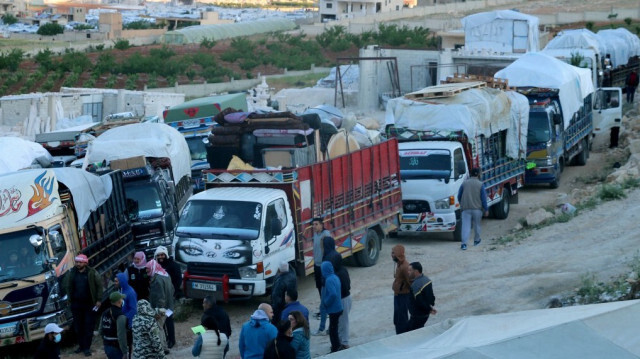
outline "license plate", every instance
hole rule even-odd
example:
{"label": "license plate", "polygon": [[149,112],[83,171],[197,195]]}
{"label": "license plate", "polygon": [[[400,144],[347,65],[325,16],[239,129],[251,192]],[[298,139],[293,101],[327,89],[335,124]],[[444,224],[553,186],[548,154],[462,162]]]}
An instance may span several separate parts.
{"label": "license plate", "polygon": [[185,128],[199,127],[200,125],[200,120],[198,119],[190,119],[188,120],[183,120],[182,122],[182,126]]}
{"label": "license plate", "polygon": [[17,325],[17,322],[11,322],[13,323],[1,324],[0,327],[0,337],[6,337],[11,336],[15,333]]}
{"label": "license plate", "polygon": [[217,286],[215,284],[205,283],[194,282],[193,284],[192,282],[192,288],[195,289],[209,291],[215,291],[217,290]]}

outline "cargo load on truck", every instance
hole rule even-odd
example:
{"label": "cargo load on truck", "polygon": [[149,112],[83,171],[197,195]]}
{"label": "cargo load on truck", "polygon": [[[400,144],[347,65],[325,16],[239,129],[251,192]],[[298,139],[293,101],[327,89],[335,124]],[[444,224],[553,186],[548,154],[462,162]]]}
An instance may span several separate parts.
{"label": "cargo load on truck", "polygon": [[53,159],[49,153],[41,144],[16,137],[0,137],[0,153],[12,155],[5,155],[0,157],[0,175],[28,168],[39,167],[46,167],[46,163],[50,164]]}
{"label": "cargo load on truck", "polygon": [[530,106],[527,149],[527,167],[526,184],[549,183],[552,188],[558,188],[560,177],[566,165],[573,163],[580,165],[586,164],[593,132],[592,95],[594,89],[589,70],[573,66],[543,53],[531,53],[524,55],[513,63],[497,73],[496,77],[508,80],[510,85],[516,87],[517,91],[527,96]]}
{"label": "cargo load on truck", "polygon": [[[73,268],[75,255],[82,253],[88,257],[89,265],[96,269],[101,276],[104,288],[110,289],[110,280],[118,268],[130,264],[134,251],[133,240],[121,172],[115,171],[103,176],[99,176],[75,168],[56,168],[52,169],[32,169],[13,172],[0,176],[0,190],[3,194],[0,221],[0,297],[4,301],[7,312],[0,316],[0,328],[3,328],[0,346],[32,341],[44,337],[44,328],[49,322],[68,328],[73,318],[62,283],[69,269]],[[20,256],[20,265],[11,265],[11,257],[16,253]]]}
{"label": "cargo load on truck", "polygon": [[132,217],[137,249],[145,251],[148,256],[152,256],[155,249],[160,245],[167,246],[171,244],[175,227],[180,211],[192,193],[189,153],[185,138],[176,130],[164,124],[152,123],[138,123],[110,129],[89,144],[85,159],[84,168],[89,170],[116,169],[122,170]]}
{"label": "cargo load on truck", "polygon": [[207,137],[211,132],[211,128],[215,125],[214,118],[218,114],[228,108],[234,109],[238,111],[248,111],[248,105],[245,93],[237,93],[224,95],[210,96],[196,99],[171,107],[163,112],[164,122],[177,130],[184,135],[188,144],[191,162],[192,179],[195,193],[204,189],[204,183],[202,179],[201,171],[208,168],[206,145]]}
{"label": "cargo load on truck", "polygon": [[485,87],[486,82],[468,82],[434,86],[388,101],[386,116],[388,135],[399,139],[400,163],[402,182],[403,211],[400,220],[399,232],[453,232],[454,239],[461,240],[461,209],[457,198],[458,190],[473,168],[479,168],[487,191],[488,204],[496,218],[505,219],[509,213],[510,203],[517,203],[518,189],[523,186],[524,178],[529,106],[526,97],[514,92]]}

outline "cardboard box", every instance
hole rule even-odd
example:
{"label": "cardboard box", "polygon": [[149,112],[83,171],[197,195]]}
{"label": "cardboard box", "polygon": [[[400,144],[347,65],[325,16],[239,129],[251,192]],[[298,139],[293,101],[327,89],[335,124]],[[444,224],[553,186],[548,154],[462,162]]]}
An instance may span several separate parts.
{"label": "cardboard box", "polygon": [[137,157],[132,157],[124,159],[114,160],[110,161],[110,165],[111,169],[116,169],[123,170],[142,167],[146,167],[146,160],[144,156],[135,156]]}

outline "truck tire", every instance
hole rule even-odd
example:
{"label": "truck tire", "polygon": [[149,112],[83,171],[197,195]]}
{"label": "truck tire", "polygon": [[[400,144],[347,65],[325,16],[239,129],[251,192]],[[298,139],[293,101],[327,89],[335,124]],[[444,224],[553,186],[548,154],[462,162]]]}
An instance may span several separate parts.
{"label": "truck tire", "polygon": [[580,166],[582,166],[586,165],[589,154],[588,149],[588,141],[587,139],[583,139],[583,148],[576,158],[576,164]]}
{"label": "truck tire", "polygon": [[365,248],[355,254],[355,258],[361,267],[368,267],[372,266],[376,264],[379,257],[380,251],[380,242],[379,237],[376,231],[370,228],[367,233]]}
{"label": "truck tire", "polygon": [[503,188],[502,200],[493,206],[492,205],[492,210],[493,214],[496,219],[507,219],[510,209],[510,192],[509,188]]}
{"label": "truck tire", "polygon": [[453,233],[453,240],[457,242],[461,242],[462,240],[462,222],[457,220],[455,229]]}

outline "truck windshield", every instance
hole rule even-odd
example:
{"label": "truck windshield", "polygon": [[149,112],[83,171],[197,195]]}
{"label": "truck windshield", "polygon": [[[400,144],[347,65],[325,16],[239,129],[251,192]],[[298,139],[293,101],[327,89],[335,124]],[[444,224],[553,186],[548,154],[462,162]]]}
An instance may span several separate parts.
{"label": "truck windshield", "polygon": [[136,204],[137,204],[137,213],[130,213],[138,218],[144,219],[160,217],[162,214],[162,202],[156,186],[146,181],[142,181],[140,182],[134,182],[126,183],[125,187],[127,200]]}
{"label": "truck windshield", "polygon": [[451,154],[449,150],[439,149],[414,149],[410,150],[400,150],[400,171],[402,179],[442,179],[449,178],[451,174]]}
{"label": "truck windshield", "polygon": [[191,160],[207,160],[207,154],[205,145],[202,141],[203,137],[199,136],[194,136],[196,137],[191,137],[186,139],[189,149]]}
{"label": "truck windshield", "polygon": [[45,252],[40,250],[36,251],[29,241],[30,236],[39,234],[33,229],[26,229],[20,231],[8,233],[0,234],[0,248],[3,248],[0,252],[0,283],[26,278],[46,272]]}
{"label": "truck windshield", "polygon": [[535,144],[549,141],[551,132],[549,124],[549,120],[548,116],[546,112],[533,112],[529,114],[529,118],[527,140],[527,144]]}
{"label": "truck windshield", "polygon": [[194,200],[187,203],[181,215],[178,225],[178,232],[188,232],[194,236],[207,236],[212,234],[227,235],[235,237],[240,236],[246,239],[253,239],[257,238],[260,230],[262,215],[262,204],[256,202],[234,201]]}

